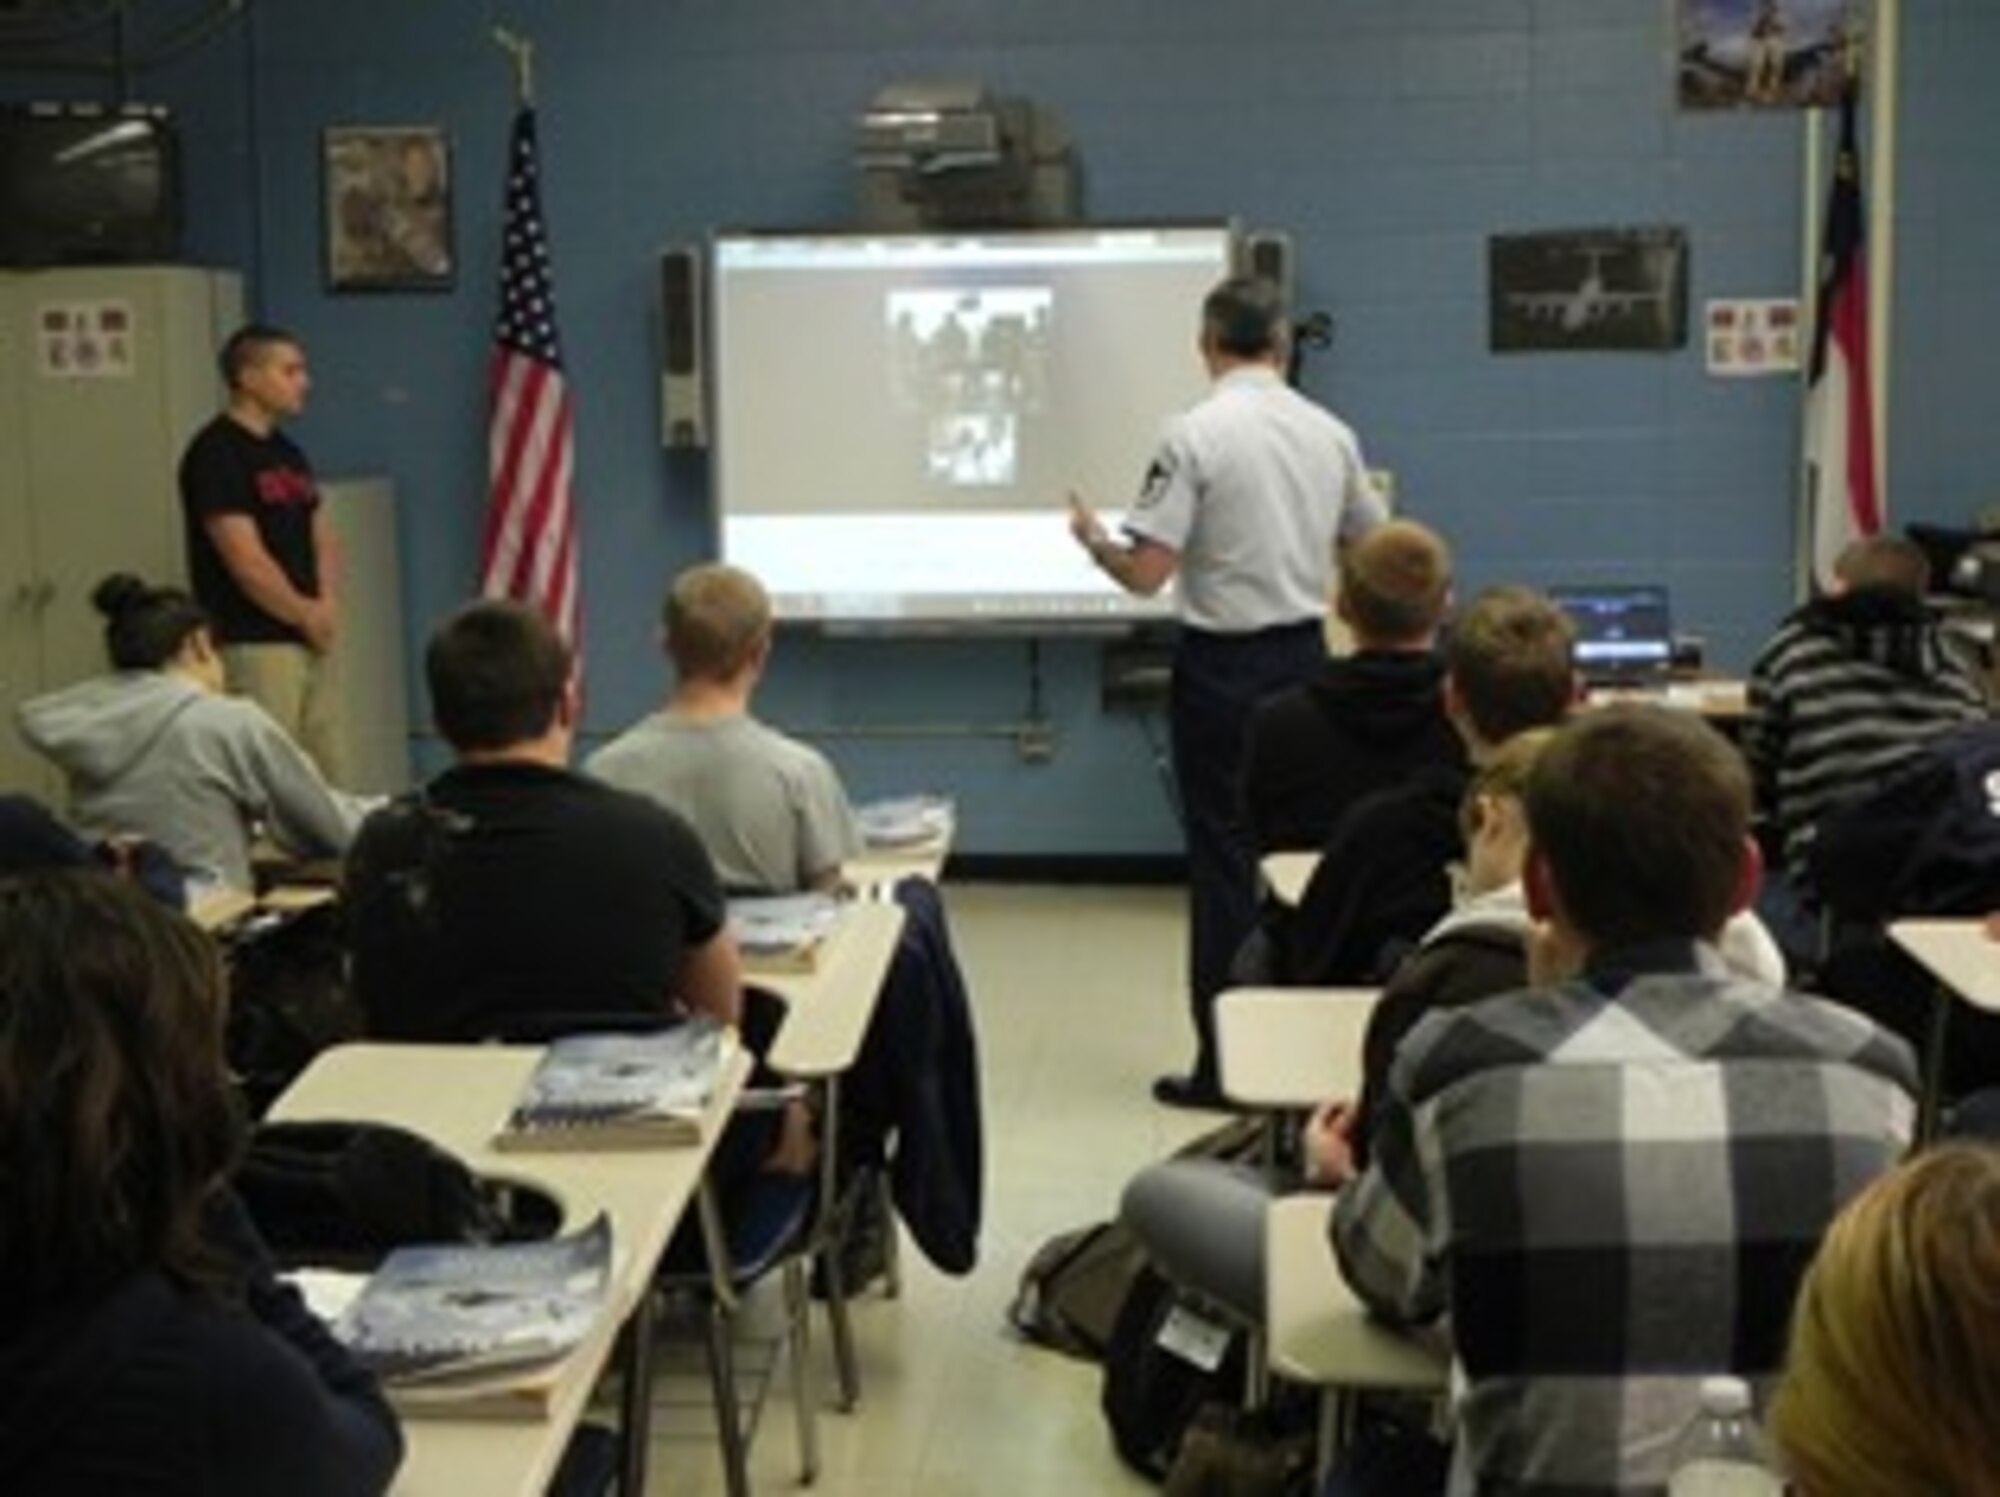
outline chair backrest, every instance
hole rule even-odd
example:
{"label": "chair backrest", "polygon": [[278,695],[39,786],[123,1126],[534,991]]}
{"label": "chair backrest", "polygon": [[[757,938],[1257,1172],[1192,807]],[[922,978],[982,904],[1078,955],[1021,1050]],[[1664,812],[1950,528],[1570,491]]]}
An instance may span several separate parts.
{"label": "chair backrest", "polygon": [[1358,1096],[1361,1086],[1362,1039],[1380,992],[1374,988],[1291,988],[1234,988],[1219,995],[1215,1012],[1221,1090],[1231,1101],[1256,1109],[1308,1109],[1329,1098]]}

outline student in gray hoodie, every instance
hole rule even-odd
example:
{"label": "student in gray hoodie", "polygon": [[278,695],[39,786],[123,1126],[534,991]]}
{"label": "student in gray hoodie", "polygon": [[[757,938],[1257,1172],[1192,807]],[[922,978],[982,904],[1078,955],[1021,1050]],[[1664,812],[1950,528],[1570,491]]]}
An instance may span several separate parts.
{"label": "student in gray hoodie", "polygon": [[256,703],[222,694],[222,668],[206,614],[186,593],[118,573],[97,585],[92,602],[106,617],[106,644],[113,672],[22,703],[17,714],[23,738],[65,772],[74,821],[92,835],[140,835],[159,845],[198,884],[252,889],[251,842],[260,829],[288,851],[309,857],[341,855],[372,801],[330,789],[300,747]]}

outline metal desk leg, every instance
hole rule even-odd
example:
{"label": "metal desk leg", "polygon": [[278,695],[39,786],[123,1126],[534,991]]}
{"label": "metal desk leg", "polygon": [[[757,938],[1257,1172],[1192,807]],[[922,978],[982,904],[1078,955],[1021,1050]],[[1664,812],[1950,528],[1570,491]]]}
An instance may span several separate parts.
{"label": "metal desk leg", "polygon": [[1937,1136],[1942,1104],[1942,1091],[1950,1015],[1956,999],[1951,989],[1940,982],[1934,989],[1933,1003],[1923,1061],[1923,1070],[1915,1129],[1915,1144],[1920,1147],[1931,1143]]}
{"label": "metal desk leg", "polygon": [[650,1286],[640,1297],[624,1327],[620,1437],[620,1493],[644,1497],[649,1454],[653,1353],[656,1325],[656,1293]]}

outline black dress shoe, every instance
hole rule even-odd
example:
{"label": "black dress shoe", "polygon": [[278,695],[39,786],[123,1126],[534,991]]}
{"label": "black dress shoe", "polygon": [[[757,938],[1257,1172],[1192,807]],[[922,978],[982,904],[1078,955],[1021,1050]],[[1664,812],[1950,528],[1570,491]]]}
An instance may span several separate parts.
{"label": "black dress shoe", "polygon": [[1184,1109],[1229,1110],[1230,1105],[1214,1082],[1197,1076],[1171,1074],[1157,1078],[1152,1085],[1152,1097],[1162,1105]]}

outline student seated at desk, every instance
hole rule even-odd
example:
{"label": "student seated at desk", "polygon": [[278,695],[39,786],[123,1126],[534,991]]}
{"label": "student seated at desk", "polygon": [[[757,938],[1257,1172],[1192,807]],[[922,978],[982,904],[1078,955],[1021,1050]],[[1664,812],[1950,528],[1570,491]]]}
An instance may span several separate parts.
{"label": "student seated at desk", "polygon": [[98,584],[92,601],[106,619],[105,641],[113,673],[26,701],[19,708],[20,731],[29,744],[61,768],[67,779],[73,817],[91,835],[135,834],[156,843],[197,883],[252,890],[251,844],[260,826],[288,851],[307,857],[335,857],[345,849],[370,802],[329,788],[305,752],[255,702],[223,694],[223,667],[208,617],[186,593],[119,573]]}
{"label": "student seated at desk", "polygon": [[842,863],[862,851],[862,840],[848,797],[833,767],[821,753],[757,720],[751,704],[770,657],[773,639],[769,596],[755,577],[735,567],[714,563],[691,567],[674,580],[662,611],[662,640],[675,672],[675,685],[666,705],[587,758],[585,771],[608,784],[658,802],[686,819],[706,846],[726,889],[766,894],[839,887]]}
{"label": "student seated at desk", "polygon": [[1354,653],[1326,659],[1310,679],[1269,696],[1257,706],[1247,725],[1242,796],[1251,839],[1259,854],[1320,849],[1344,808],[1428,764],[1462,768],[1465,750],[1443,707],[1443,665],[1436,651],[1437,634],[1451,602],[1451,555],[1442,538],[1426,527],[1409,521],[1390,521],[1353,542],[1340,553],[1336,613],[1354,635]]}
{"label": "student seated at desk", "polygon": [[216,953],[195,928],[123,881],[98,872],[62,872],[0,882],[0,1261],[0,1480],[11,1497],[365,1497],[385,1490],[401,1459],[401,1434],[378,1390],[274,1272],[265,1250],[224,1180],[239,1155],[240,1133],[222,1057],[224,994]]}
{"label": "student seated at desk", "polygon": [[1379,1108],[1370,1163],[1356,1174],[1336,1156],[1325,1171],[1341,1189],[1330,1232],[1344,1276],[1365,1305],[1395,1324],[1450,1322],[1461,1379],[1452,1489],[1618,1494],[1660,1490],[1676,1434],[1693,1420],[1702,1376],[1730,1372],[1769,1386],[1781,1363],[1786,1315],[1806,1260],[1838,1208],[1909,1146],[1917,1072],[1908,1046],[1851,1011],[1746,980],[1727,970],[1713,946],[1726,920],[1754,897],[1759,865],[1749,834],[1749,782],[1737,754],[1707,726],[1669,708],[1615,707],[1575,717],[1544,750],[1527,782],[1527,903],[1539,926],[1530,962],[1537,986],[1427,1018],[1399,1046]]}
{"label": "student seated at desk", "polygon": [[[825,756],[756,720],[750,709],[773,645],[770,602],[757,578],[728,565],[702,564],[683,572],[673,583],[662,611],[664,641],[677,681],[667,705],[588,758],[587,772],[685,818],[706,846],[726,888],[776,894],[842,886],[842,863],[862,850],[862,840],[842,782]],[[906,921],[865,1039],[842,1087],[842,1171],[887,1165],[896,1200],[920,1247],[942,1270],[961,1274],[973,1267],[982,1208],[983,1148],[976,1049],[971,1008],[937,891],[927,879],[909,878],[897,886]],[[873,1263],[862,1253],[850,1265],[852,1283],[864,1282]]]}
{"label": "student seated at desk", "polygon": [[355,988],[373,1036],[390,1039],[477,1040],[514,1017],[551,1010],[658,1018],[672,1001],[733,1024],[740,1015],[739,964],[715,874],[699,840],[677,815],[573,773],[567,766],[579,702],[570,650],[540,614],[525,606],[497,601],[470,604],[444,623],[429,641],[425,665],[435,724],[454,750],[455,762],[427,786],[420,804],[394,804],[365,821],[349,856],[345,889],[351,912]]}
{"label": "student seated at desk", "polygon": [[[1447,866],[1459,851],[1458,815],[1468,773],[1462,765],[1434,763],[1417,767],[1400,783],[1349,806],[1336,823],[1297,907],[1277,920],[1269,977],[1288,985],[1341,985],[1378,982],[1405,949],[1451,908]],[[1444,706],[1473,766],[1481,765],[1518,732],[1560,722],[1578,697],[1571,623],[1544,594],[1512,586],[1486,589],[1458,616],[1445,647]]]}
{"label": "student seated at desk", "polygon": [[[733,1024],[741,1018],[740,962],[714,869],[694,832],[675,813],[572,772],[567,766],[579,704],[571,651],[541,613],[518,603],[485,600],[463,608],[434,632],[424,664],[436,726],[455,751],[455,763],[431,782],[420,801],[398,801],[365,821],[348,858],[345,887],[352,955],[351,979],[371,1036],[392,1040],[465,1042],[497,1037],[549,1038],[570,1017],[581,1027],[602,1028],[624,1015],[637,1024],[658,1022],[680,1008]],[[797,1170],[810,1166],[811,1148],[801,1108],[786,1111],[785,1139],[774,1156]]]}
{"label": "student seated at desk", "polygon": [[1791,613],[1751,666],[1742,747],[1751,766],[1758,806],[1790,878],[1804,879],[1806,850],[1820,821],[1833,809],[1865,793],[1925,744],[1957,726],[1983,719],[1988,711],[1972,676],[1950,650],[1925,600],[1930,567],[1920,547],[1900,536],[1867,537],[1850,545],[1836,561],[1837,587]]}
{"label": "student seated at desk", "polygon": [[[1523,879],[1528,843],[1524,796],[1529,777],[1555,730],[1543,727],[1516,734],[1491,754],[1469,783],[1459,812],[1465,859],[1456,871],[1454,907],[1399,965],[1380,995],[1364,1031],[1360,1097],[1328,1099],[1311,1118],[1300,1137],[1304,1185],[1336,1172],[1343,1159],[1366,1165],[1374,1120],[1399,1044],[1426,1017],[1520,989],[1529,981],[1527,945],[1533,928]],[[1177,1282],[1212,1296],[1247,1319],[1261,1319],[1264,1300],[1264,1221],[1273,1186],[1265,1172],[1208,1159],[1174,1158],[1145,1168],[1126,1187],[1120,1215]],[[1787,974],[1776,944],[1754,915],[1745,910],[1728,920],[1717,947],[1729,969],[1754,982],[1781,987]]]}

